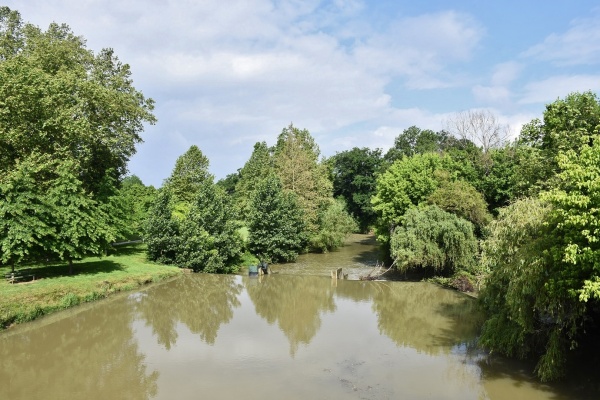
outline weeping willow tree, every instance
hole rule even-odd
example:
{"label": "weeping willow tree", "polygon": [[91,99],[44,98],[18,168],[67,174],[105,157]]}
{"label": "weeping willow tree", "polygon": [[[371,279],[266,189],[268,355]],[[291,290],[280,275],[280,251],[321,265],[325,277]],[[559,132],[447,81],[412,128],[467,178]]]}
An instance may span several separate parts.
{"label": "weeping willow tree", "polygon": [[445,211],[434,205],[410,208],[403,217],[402,225],[397,227],[394,231],[391,238],[391,254],[399,270],[403,271],[420,268],[424,269],[430,268],[439,273],[452,273],[460,270],[467,271],[471,270],[474,266],[477,249],[477,241],[473,232],[473,225],[469,222]]}

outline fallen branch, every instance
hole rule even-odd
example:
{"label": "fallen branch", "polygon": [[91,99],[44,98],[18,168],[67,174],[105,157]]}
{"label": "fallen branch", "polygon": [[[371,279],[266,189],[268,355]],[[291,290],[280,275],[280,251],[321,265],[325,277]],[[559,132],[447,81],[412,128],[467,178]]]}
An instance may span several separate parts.
{"label": "fallen branch", "polygon": [[383,270],[384,266],[385,265],[377,263],[375,267],[366,275],[363,275],[359,276],[359,280],[375,280],[379,279],[385,274],[392,269],[395,265],[395,261],[385,270]]}

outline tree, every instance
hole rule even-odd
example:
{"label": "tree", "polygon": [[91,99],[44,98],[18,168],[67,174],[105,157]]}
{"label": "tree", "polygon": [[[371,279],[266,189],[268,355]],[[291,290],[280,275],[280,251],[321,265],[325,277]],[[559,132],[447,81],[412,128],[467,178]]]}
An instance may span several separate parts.
{"label": "tree", "polygon": [[449,172],[448,178],[453,179],[457,174],[455,165],[451,158],[433,153],[426,153],[404,158],[395,162],[382,174],[377,179],[376,192],[372,200],[373,208],[378,214],[377,232],[380,240],[385,243],[389,242],[390,235],[394,228],[402,223],[404,214],[412,207],[416,206],[427,199],[440,186],[439,176],[434,173],[441,170]]}
{"label": "tree", "polygon": [[[0,240],[9,249],[6,258],[18,262],[38,261],[43,254],[71,261],[89,254],[100,255],[123,228],[122,208],[116,195],[120,178],[126,173],[128,159],[135,153],[135,145],[140,142],[144,123],[154,123],[153,102],[133,87],[129,65],[121,63],[110,48],[95,54],[86,48],[84,39],[74,35],[66,25],[51,24],[46,31],[22,22],[19,13],[0,6],[0,139],[0,176],[4,177],[3,195],[12,200],[6,208]],[[18,213],[27,213],[26,219]]]}
{"label": "tree", "polygon": [[345,203],[342,199],[332,200],[330,205],[321,214],[319,220],[319,232],[310,239],[311,248],[316,249],[320,251],[325,252],[338,248],[342,246],[346,237],[357,229],[357,225],[354,219],[347,213]]}
{"label": "tree", "polygon": [[446,121],[445,124],[448,131],[463,140],[467,140],[473,143],[481,149],[485,155],[493,148],[502,148],[507,142],[510,135],[510,129],[508,125],[500,123],[495,115],[490,110],[470,110],[457,113]]}
{"label": "tree", "polygon": [[185,214],[189,209],[199,190],[205,183],[208,179],[212,182],[213,177],[208,171],[209,163],[208,159],[196,145],[192,145],[187,151],[176,160],[175,166],[170,176],[165,180],[165,188],[171,191],[173,204],[176,211]]}
{"label": "tree", "polygon": [[528,148],[521,161],[526,168],[521,168],[521,186],[532,187],[538,191],[550,188],[554,185],[553,180],[559,169],[557,159],[558,153],[570,150],[578,151],[584,145],[591,145],[593,135],[597,134],[597,128],[600,124],[600,102],[595,94],[590,92],[572,93],[564,98],[547,105],[543,115],[543,122],[536,118],[524,126],[519,137],[519,144]]}
{"label": "tree", "polygon": [[148,213],[148,217],[144,224],[144,241],[147,245],[147,255],[150,260],[166,264],[175,264],[180,240],[179,233],[180,229],[179,222],[173,218],[173,212],[171,202],[171,192],[164,189],[159,190],[158,195],[155,200]]}
{"label": "tree", "polygon": [[422,130],[415,126],[411,126],[403,131],[403,133],[396,137],[394,142],[394,146],[388,150],[384,157],[385,161],[391,163],[405,156],[409,157],[418,154],[422,154],[432,152],[442,152],[446,147],[449,139],[449,135],[446,131],[436,132],[429,130]]}
{"label": "tree", "polygon": [[193,205],[188,214],[181,224],[179,247],[177,252],[176,261],[179,266],[192,269],[196,272],[200,271],[214,273],[226,273],[237,272],[242,251],[242,240],[238,233],[239,224],[234,221],[232,207],[227,200],[225,193],[208,178],[198,189]]}
{"label": "tree", "polygon": [[459,270],[470,271],[474,265],[478,248],[476,239],[473,234],[473,227],[471,223],[452,214],[448,213],[434,205],[414,208],[409,209],[405,214],[403,224],[395,229],[391,238],[391,254],[399,270],[403,271],[416,268],[430,268],[437,272],[454,272]]}
{"label": "tree", "polygon": [[360,149],[355,147],[351,150],[340,152],[333,156],[329,161],[332,166],[333,193],[334,197],[341,197],[345,200],[349,213],[355,218],[359,225],[359,231],[364,232],[374,225],[376,218],[376,214],[372,208],[371,199],[375,193],[376,181],[376,176],[382,164],[381,149],[372,150],[367,148]]}
{"label": "tree", "polygon": [[250,251],[261,259],[273,262],[282,261],[294,261],[297,257],[306,247],[308,240],[303,212],[299,205],[294,193],[283,190],[280,180],[277,176],[272,175],[259,183],[257,190],[252,200],[251,211],[248,224],[250,232],[248,247]]}
{"label": "tree", "polygon": [[76,159],[80,166],[79,174],[85,191],[95,195],[106,174],[110,173],[118,181],[126,172],[127,161],[135,152],[135,145],[140,142],[144,122],[153,123],[157,120],[152,114],[153,102],[133,87],[129,65],[121,63],[111,49],[105,49],[96,55],[85,47],[84,39],[74,35],[66,25],[51,24],[46,32],[32,25],[22,23],[18,13],[2,6],[0,14],[0,97],[3,101],[0,110],[0,171],[6,171],[14,166],[17,159],[22,159],[32,152],[55,154]]}
{"label": "tree", "polygon": [[328,178],[326,167],[318,161],[320,154],[319,148],[308,131],[299,129],[290,124],[288,127],[284,128],[279,136],[274,149],[274,160],[275,170],[280,179],[283,189],[295,193],[299,204],[303,211],[306,225],[309,231],[314,234],[318,231],[318,220],[319,210],[324,207],[332,196],[332,185]]}
{"label": "tree", "polygon": [[481,237],[484,227],[490,222],[492,218],[487,209],[487,205],[482,194],[477,191],[472,185],[463,180],[449,181],[442,178],[440,186],[426,199],[429,204],[435,204],[443,210],[453,214],[470,222],[474,225],[476,233]]}
{"label": "tree", "polygon": [[[548,155],[556,154],[552,166],[538,176],[547,176],[544,186],[549,188],[539,194],[539,198],[518,201],[501,211],[498,221],[490,225],[490,238],[483,243],[483,260],[491,271],[482,299],[487,315],[481,339],[482,345],[505,354],[538,358],[536,371],[541,380],[552,380],[564,375],[570,351],[585,341],[586,336],[592,335],[600,320],[600,275],[598,268],[600,257],[600,248],[598,235],[600,200],[600,138],[595,117],[598,103],[590,93],[582,95],[574,94],[547,107],[543,124],[539,123],[538,135],[529,135],[529,143]],[[528,135],[535,131],[527,130]]]}
{"label": "tree", "polygon": [[240,176],[235,188],[237,207],[241,218],[246,221],[251,212],[251,203],[258,186],[261,181],[273,173],[273,162],[271,156],[271,151],[265,142],[257,142],[249,159],[239,173]]}

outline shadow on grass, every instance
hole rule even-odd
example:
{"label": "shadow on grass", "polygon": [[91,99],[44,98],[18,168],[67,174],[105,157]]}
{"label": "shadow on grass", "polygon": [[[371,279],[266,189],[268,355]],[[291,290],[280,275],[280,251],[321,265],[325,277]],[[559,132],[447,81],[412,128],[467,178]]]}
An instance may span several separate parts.
{"label": "shadow on grass", "polygon": [[124,256],[131,255],[142,255],[146,249],[145,244],[141,243],[129,243],[127,244],[118,244],[112,246],[108,253],[110,255]]}
{"label": "shadow on grass", "polygon": [[102,259],[95,261],[84,261],[73,263],[73,273],[69,275],[69,265],[65,263],[31,267],[29,269],[36,279],[54,278],[70,276],[93,275],[100,273],[107,273],[122,270],[124,270],[123,266],[119,263],[108,259]]}

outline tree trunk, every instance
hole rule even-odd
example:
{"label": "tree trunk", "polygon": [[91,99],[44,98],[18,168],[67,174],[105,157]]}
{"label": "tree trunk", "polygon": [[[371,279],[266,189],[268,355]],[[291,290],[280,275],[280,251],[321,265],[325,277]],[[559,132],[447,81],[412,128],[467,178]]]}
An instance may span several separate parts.
{"label": "tree trunk", "polygon": [[73,261],[70,257],[68,260],[69,270],[69,275],[72,275],[73,273]]}

